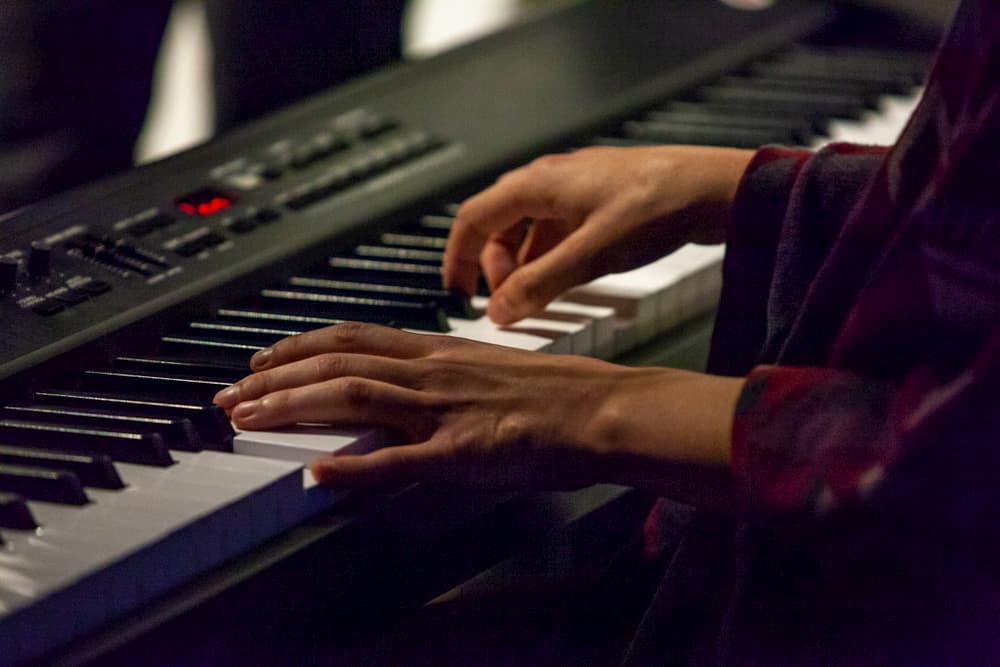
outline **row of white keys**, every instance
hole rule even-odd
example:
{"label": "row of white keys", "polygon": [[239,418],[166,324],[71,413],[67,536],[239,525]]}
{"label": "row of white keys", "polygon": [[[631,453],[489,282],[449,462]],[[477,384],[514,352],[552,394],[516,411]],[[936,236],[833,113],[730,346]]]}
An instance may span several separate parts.
{"label": "row of white keys", "polygon": [[195,575],[296,524],[303,516],[304,498],[300,465],[206,451],[198,453],[172,452],[178,463],[167,468],[115,464],[128,487],[118,491],[86,489],[93,502],[79,508],[29,500],[29,507],[41,527],[34,531],[4,530],[5,546],[0,549],[0,663],[13,662],[68,640],[156,596]]}
{"label": "row of white keys", "polygon": [[616,312],[615,354],[622,354],[633,348],[714,307],[721,287],[721,264],[725,249],[720,245],[702,245],[688,244],[675,252],[633,271],[608,275],[572,290],[564,296],[564,300],[609,307]]}

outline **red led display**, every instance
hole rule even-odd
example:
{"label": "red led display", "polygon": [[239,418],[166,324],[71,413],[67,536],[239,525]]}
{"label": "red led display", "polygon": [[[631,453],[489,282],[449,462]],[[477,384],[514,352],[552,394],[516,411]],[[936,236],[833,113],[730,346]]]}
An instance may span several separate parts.
{"label": "red led display", "polygon": [[183,213],[194,216],[209,216],[225,209],[234,204],[235,199],[226,193],[212,188],[206,188],[178,198],[175,203],[178,209]]}

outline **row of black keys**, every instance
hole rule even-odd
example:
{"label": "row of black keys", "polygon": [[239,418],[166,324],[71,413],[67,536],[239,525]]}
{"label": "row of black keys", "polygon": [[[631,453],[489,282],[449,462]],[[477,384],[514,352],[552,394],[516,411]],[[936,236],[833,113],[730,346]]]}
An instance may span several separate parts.
{"label": "row of black keys", "polygon": [[[85,487],[113,490],[125,487],[113,463],[117,461],[156,466],[172,465],[170,450],[195,451],[205,448],[231,451],[233,432],[225,414],[210,402],[215,393],[245,375],[251,354],[287,336],[348,319],[440,332],[448,331],[447,317],[478,317],[467,298],[440,289],[440,261],[452,220],[449,215],[427,215],[396,230],[373,237],[350,252],[335,256],[311,276],[295,277],[277,288],[264,290],[250,302],[219,309],[213,317],[191,322],[185,331],[163,334],[156,356],[118,356],[112,368],[88,370],[73,378],[71,387],[36,392],[32,401],[0,406],[0,528],[30,529],[36,526],[25,499],[78,505],[89,502]],[[454,214],[453,204],[444,210]]]}
{"label": "row of black keys", "polygon": [[887,94],[909,95],[923,79],[927,68],[926,55],[852,49],[798,47],[775,57],[752,63],[741,74],[724,76],[694,90],[682,99],[670,100],[648,111],[640,118],[624,122],[613,135],[599,138],[596,144],[621,146],[671,143],[755,148],[767,144],[806,145],[825,135],[830,119],[860,119],[865,112],[878,108],[880,98]]}

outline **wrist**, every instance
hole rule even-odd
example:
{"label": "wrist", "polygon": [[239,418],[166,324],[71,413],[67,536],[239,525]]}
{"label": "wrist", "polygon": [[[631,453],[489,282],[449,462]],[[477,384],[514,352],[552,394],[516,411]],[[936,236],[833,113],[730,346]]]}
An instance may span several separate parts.
{"label": "wrist", "polygon": [[745,172],[757,151],[752,150],[709,147],[711,148],[697,148],[698,154],[690,160],[690,176],[698,185],[691,190],[697,193],[697,198],[690,207],[690,211],[699,221],[692,238],[692,242],[713,244],[725,241],[725,232],[728,215]]}
{"label": "wrist", "polygon": [[675,495],[680,476],[712,477],[721,480],[729,479],[733,414],[745,380],[660,368],[635,369],[608,398],[592,419],[591,437],[610,481]]}

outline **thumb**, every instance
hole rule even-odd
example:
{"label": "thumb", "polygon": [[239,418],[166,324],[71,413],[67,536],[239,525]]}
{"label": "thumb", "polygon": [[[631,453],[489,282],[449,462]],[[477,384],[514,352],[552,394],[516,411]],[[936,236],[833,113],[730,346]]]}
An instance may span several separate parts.
{"label": "thumb", "polygon": [[510,324],[542,310],[550,302],[568,289],[589,279],[590,251],[580,243],[581,237],[575,233],[547,253],[517,268],[495,289],[489,300],[487,314],[497,324]]}

